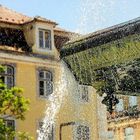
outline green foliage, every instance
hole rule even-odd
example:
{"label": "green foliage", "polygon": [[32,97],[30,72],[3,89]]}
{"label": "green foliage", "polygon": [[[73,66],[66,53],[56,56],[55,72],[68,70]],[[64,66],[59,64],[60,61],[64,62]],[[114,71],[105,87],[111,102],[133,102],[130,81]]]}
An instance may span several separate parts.
{"label": "green foliage", "polygon": [[[29,99],[27,99],[22,96],[23,92],[23,89],[16,87],[12,87],[10,90],[0,79],[0,140],[13,140],[13,139],[15,136],[18,137],[19,140],[27,140],[32,139],[25,133],[16,133],[14,129],[9,127],[5,125],[5,120],[10,117],[15,118],[13,119],[17,119],[24,120],[25,118],[25,114],[28,109],[29,103]],[[0,72],[4,71],[4,69],[1,65],[0,68]]]}
{"label": "green foliage", "polygon": [[23,97],[22,96],[22,89],[16,87],[10,88],[12,89],[7,89],[7,87],[2,83],[0,83],[0,114],[6,114],[17,119],[21,119],[21,120],[25,119],[25,112],[27,111],[29,103],[29,100],[28,100]]}
{"label": "green foliage", "polygon": [[13,140],[13,139],[15,135],[15,130],[14,132],[13,128],[5,126],[4,119],[1,118],[0,121],[0,140],[4,140],[8,139],[9,140]]}
{"label": "green foliage", "polygon": [[33,139],[28,133],[24,132],[18,132],[17,134],[18,140],[33,140]]}

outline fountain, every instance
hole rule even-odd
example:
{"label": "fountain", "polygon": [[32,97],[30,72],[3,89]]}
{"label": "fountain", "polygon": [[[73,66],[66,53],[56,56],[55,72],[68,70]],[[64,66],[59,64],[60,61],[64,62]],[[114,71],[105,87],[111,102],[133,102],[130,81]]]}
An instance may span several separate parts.
{"label": "fountain", "polygon": [[71,70],[77,80],[81,84],[88,85],[92,86],[97,89],[97,92],[101,95],[105,92],[107,95],[102,102],[108,106],[108,109],[111,113],[113,109],[113,106],[119,102],[114,94],[135,95],[139,95],[140,91],[139,83],[140,81],[140,77],[139,73],[140,67],[140,47],[139,49],[140,41],[140,18],[137,19],[105,29],[103,30],[86,35],[76,40],[68,42],[66,45],[64,45],[61,51],[61,57],[66,63]]}
{"label": "fountain", "polygon": [[[99,95],[103,95],[105,98],[99,97],[99,101],[98,106],[101,106],[101,102],[107,106],[107,110],[112,113],[115,105],[119,102],[116,96],[117,94],[128,95],[140,95],[140,85],[139,87],[140,79],[140,42],[140,18],[137,19],[115,26],[86,35],[73,40],[65,44],[61,50],[60,55],[62,61],[62,73],[61,78],[57,84],[56,82],[56,88],[53,94],[49,98],[50,102],[49,107],[46,108],[45,116],[42,127],[38,132],[38,140],[50,140],[49,135],[51,130],[50,128],[50,124],[52,125],[57,122],[57,115],[63,107],[66,102],[68,95],[71,96],[72,101],[70,105],[75,110],[72,110],[74,117],[79,121],[81,109],[80,105],[75,100],[78,93],[78,85],[80,84],[94,87]],[[98,117],[98,122],[103,122],[98,125],[99,135],[99,140],[106,139],[107,124],[106,119],[106,115],[100,110],[97,111]],[[62,139],[62,134],[63,128],[67,125],[73,126],[78,125],[73,121],[67,123],[63,123],[60,127],[60,140]],[[106,110],[106,108],[102,106],[102,110]],[[68,135],[67,137],[68,140],[70,139]],[[84,116],[82,120],[85,120]],[[104,92],[106,95],[104,96]],[[70,94],[75,93],[72,95]]]}

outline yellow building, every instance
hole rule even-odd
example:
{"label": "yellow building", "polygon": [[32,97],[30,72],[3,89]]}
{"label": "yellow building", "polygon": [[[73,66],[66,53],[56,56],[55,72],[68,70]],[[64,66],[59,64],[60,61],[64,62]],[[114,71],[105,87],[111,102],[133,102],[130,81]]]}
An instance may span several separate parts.
{"label": "yellow building", "polygon": [[[46,139],[53,140],[94,140],[103,139],[104,136],[100,134],[100,131],[105,132],[107,126],[102,127],[102,123],[104,118],[101,118],[101,114],[97,111],[102,105],[98,103],[98,98],[93,88],[77,84],[71,73],[67,68],[64,63],[65,62],[60,61],[59,55],[59,51],[62,46],[62,44],[69,40],[70,36],[74,34],[57,27],[56,22],[40,17],[33,17],[35,18],[28,17],[0,5],[0,64],[5,65],[7,68],[5,74],[1,75],[4,77],[4,81],[9,87],[16,86],[24,88],[24,96],[30,99],[30,110],[27,112],[25,121],[14,120],[14,118],[7,120],[7,125],[14,125],[17,131],[23,131],[27,132],[37,140],[38,135],[37,130],[43,125],[45,125],[41,123],[47,121],[46,124],[49,130],[46,133]],[[103,107],[104,112],[105,111],[105,107]],[[41,129],[40,132],[45,131]],[[107,124],[106,122],[103,123]]]}

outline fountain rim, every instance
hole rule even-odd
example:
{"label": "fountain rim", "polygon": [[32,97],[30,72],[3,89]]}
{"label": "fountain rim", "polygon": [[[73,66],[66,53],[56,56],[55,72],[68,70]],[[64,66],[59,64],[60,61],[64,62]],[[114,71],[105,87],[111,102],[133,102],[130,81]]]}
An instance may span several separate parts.
{"label": "fountain rim", "polygon": [[120,39],[127,36],[132,35],[136,33],[140,33],[140,17],[139,17],[137,18],[136,18],[127,22],[122,23],[114,26],[97,31],[86,35],[83,35],[82,37],[75,39],[77,40],[71,41],[70,41],[64,45],[63,46],[60,52],[60,57],[62,58],[66,56],[72,55],[72,54],[87,50],[88,49],[102,45],[118,39]]}

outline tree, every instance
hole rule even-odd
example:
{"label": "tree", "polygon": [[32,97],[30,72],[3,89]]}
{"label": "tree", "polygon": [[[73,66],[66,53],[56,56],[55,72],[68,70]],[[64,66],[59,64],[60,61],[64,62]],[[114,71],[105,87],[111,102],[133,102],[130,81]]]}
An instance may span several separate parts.
{"label": "tree", "polygon": [[[13,140],[13,139],[15,136],[18,137],[19,140],[28,140],[32,138],[26,134],[28,133],[22,132],[24,133],[18,132],[16,132],[13,127],[6,126],[6,123],[5,123],[8,118],[11,117],[15,119],[25,120],[25,114],[28,109],[29,104],[29,100],[22,96],[23,92],[23,90],[22,89],[17,87],[13,87],[9,89],[4,83],[1,79],[0,81],[0,140]],[[4,72],[4,67],[0,66],[0,73],[3,72]]]}

